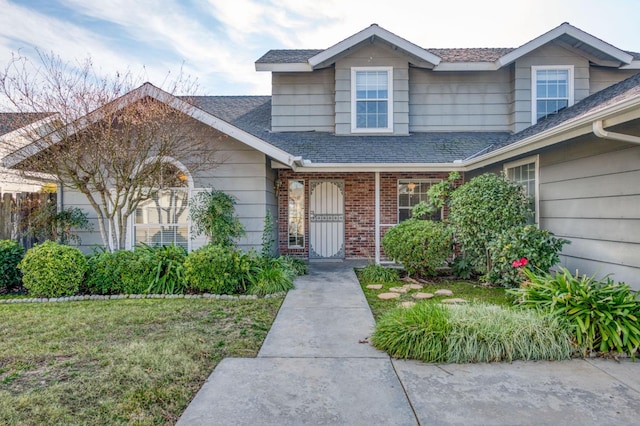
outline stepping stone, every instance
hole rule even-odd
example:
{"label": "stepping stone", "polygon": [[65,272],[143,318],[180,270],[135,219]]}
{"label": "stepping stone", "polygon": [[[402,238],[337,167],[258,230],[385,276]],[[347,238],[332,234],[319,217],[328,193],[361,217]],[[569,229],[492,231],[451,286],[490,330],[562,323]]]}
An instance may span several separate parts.
{"label": "stepping stone", "polygon": [[414,294],[411,296],[415,299],[421,300],[422,299],[430,299],[434,297],[435,296],[431,293],[429,293],[419,292]]}
{"label": "stepping stone", "polygon": [[401,287],[412,290],[422,289],[424,287],[420,284],[406,284]]}
{"label": "stepping stone", "polygon": [[453,296],[453,292],[451,290],[445,289],[440,289],[435,292],[435,296],[446,296],[450,297]]}
{"label": "stepping stone", "polygon": [[371,284],[366,286],[367,289],[378,290],[382,289],[382,284]]}
{"label": "stepping stone", "polygon": [[389,288],[390,293],[391,292],[398,293],[407,293],[408,291],[408,289],[403,287],[391,287],[393,288]]}
{"label": "stepping stone", "polygon": [[441,300],[441,303],[446,304],[453,304],[451,305],[467,303],[467,301],[461,298],[451,298],[449,299],[445,299]]}
{"label": "stepping stone", "polygon": [[404,308],[410,308],[414,306],[415,306],[415,302],[410,301],[400,302],[400,306]]}
{"label": "stepping stone", "polygon": [[396,298],[400,297],[400,294],[398,293],[382,293],[377,295],[377,297],[383,300],[395,299]]}

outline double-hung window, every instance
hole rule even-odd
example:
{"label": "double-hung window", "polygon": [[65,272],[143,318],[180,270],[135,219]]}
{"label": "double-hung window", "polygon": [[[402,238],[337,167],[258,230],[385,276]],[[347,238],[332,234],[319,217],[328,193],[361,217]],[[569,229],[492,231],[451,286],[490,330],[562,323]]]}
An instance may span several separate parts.
{"label": "double-hung window", "polygon": [[505,174],[508,179],[522,186],[523,190],[529,201],[529,207],[532,213],[528,223],[538,223],[538,206],[539,202],[538,189],[538,158],[536,156],[527,158],[514,162],[505,164],[504,169]]}
{"label": "double-hung window", "polygon": [[562,109],[570,106],[574,103],[573,84],[573,66],[533,66],[532,71],[532,124],[547,116],[555,113]]}
{"label": "double-hung window", "polygon": [[370,133],[391,132],[393,128],[393,101],[392,97],[393,91],[392,83],[393,79],[391,67],[363,67],[359,68],[352,68],[351,75],[352,100],[351,111],[352,132],[359,133]]}

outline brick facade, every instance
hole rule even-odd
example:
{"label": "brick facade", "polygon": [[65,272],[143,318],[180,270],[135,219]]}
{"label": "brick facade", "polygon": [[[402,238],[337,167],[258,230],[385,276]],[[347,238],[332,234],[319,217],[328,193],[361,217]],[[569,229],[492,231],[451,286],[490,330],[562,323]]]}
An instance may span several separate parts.
{"label": "brick facade", "polygon": [[[309,180],[344,180],[345,234],[345,258],[350,259],[375,259],[375,176],[374,172],[350,173],[297,173],[290,170],[279,170],[276,184],[278,197],[278,241],[280,253],[302,258],[309,258]],[[396,173],[380,172],[380,219],[382,236],[386,229],[397,223],[398,199],[397,188],[399,179],[409,179],[422,180],[426,179],[441,180],[447,178],[449,172],[412,173],[408,172]],[[289,180],[303,180],[305,185],[305,248],[288,248],[288,184]]]}

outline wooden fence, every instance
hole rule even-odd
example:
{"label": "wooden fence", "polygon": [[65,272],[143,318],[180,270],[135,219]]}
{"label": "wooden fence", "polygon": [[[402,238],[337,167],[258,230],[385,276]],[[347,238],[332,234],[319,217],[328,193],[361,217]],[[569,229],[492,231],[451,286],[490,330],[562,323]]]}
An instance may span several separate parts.
{"label": "wooden fence", "polygon": [[27,249],[32,247],[37,241],[34,237],[27,235],[26,231],[28,227],[31,214],[39,207],[46,203],[56,203],[56,193],[30,193],[24,192],[14,194],[8,193],[2,194],[0,200],[0,239],[9,239],[18,241]]}

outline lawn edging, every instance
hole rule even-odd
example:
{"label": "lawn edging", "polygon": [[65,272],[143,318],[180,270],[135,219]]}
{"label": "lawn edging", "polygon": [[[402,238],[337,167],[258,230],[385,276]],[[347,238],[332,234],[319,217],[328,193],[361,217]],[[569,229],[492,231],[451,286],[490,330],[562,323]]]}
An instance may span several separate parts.
{"label": "lawn edging", "polygon": [[92,300],[109,300],[132,299],[208,299],[235,300],[247,300],[277,298],[286,295],[286,292],[280,292],[278,293],[268,294],[263,297],[259,297],[256,295],[239,295],[211,294],[207,293],[201,294],[140,294],[100,295],[82,295],[52,298],[12,298],[0,299],[0,304],[27,303],[43,303],[79,301]]}

